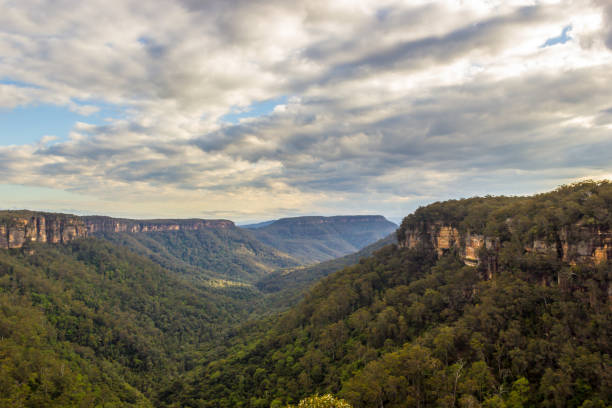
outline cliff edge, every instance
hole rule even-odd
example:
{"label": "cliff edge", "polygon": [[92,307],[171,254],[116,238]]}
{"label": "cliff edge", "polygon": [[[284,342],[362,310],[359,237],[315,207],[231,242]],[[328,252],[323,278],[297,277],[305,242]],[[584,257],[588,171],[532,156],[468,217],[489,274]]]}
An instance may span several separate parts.
{"label": "cliff edge", "polygon": [[101,233],[122,232],[140,233],[166,231],[195,230],[213,228],[230,228],[235,226],[232,221],[222,220],[187,219],[183,220],[141,220],[121,219],[102,216],[79,216],[67,214],[39,212],[24,210],[20,211],[0,211],[0,248],[20,248],[27,242],[65,243],[78,238],[83,238]]}
{"label": "cliff edge", "polygon": [[583,263],[596,264],[612,260],[612,184],[608,182],[593,182],[589,181],[561,187],[552,192],[529,197],[480,197],[435,203],[429,206],[420,208],[412,214],[405,218],[397,232],[399,246],[409,248],[423,247],[433,249],[440,255],[454,249],[467,265],[481,267],[490,278],[498,269],[501,257],[519,253],[540,255],[572,265]]}

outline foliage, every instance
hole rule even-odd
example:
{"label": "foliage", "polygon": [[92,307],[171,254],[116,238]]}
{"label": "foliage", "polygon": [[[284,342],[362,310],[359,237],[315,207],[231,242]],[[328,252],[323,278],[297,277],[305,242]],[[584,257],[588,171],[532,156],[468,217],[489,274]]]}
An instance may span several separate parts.
{"label": "foliage", "polygon": [[352,254],[339,258],[312,265],[279,270],[266,275],[257,282],[255,286],[263,292],[269,294],[266,298],[266,303],[271,310],[285,309],[298,303],[305,290],[326,276],[345,267],[358,263],[360,259],[371,256],[374,252],[388,245],[396,243],[396,239],[395,234],[391,234],[386,237],[369,245],[361,250]]}
{"label": "foliage", "polygon": [[[502,238],[498,269],[491,280],[485,280],[478,268],[466,266],[452,250],[440,257],[429,248],[405,249],[392,244],[325,278],[308,290],[301,302],[280,316],[270,315],[258,320],[246,320],[267,303],[251,286],[210,287],[195,279],[183,279],[186,264],[197,270],[228,258],[227,273],[238,264],[229,252],[213,255],[221,246],[191,249],[182,246],[206,246],[207,239],[191,235],[171,234],[159,241],[135,244],[123,235],[124,248],[101,240],[78,240],[64,246],[30,244],[21,250],[0,250],[0,406],[69,406],[278,407],[341,398],[354,407],[603,407],[612,405],[612,307],[609,296],[612,277],[612,263],[566,265],[557,257],[524,252],[525,242],[533,238],[554,240],[567,225],[607,232],[611,226],[612,186],[606,182],[588,182],[562,187],[553,192],[532,197],[489,197],[438,203],[421,209],[405,219],[402,228],[422,228],[423,223],[447,222],[459,228]],[[167,269],[130,251],[129,247],[173,269]],[[308,284],[308,277],[297,277],[295,288]],[[316,273],[329,274],[324,265]],[[185,263],[173,267],[173,258]]]}
{"label": "foliage", "polygon": [[[484,280],[478,269],[464,265],[457,253],[450,252],[438,259],[436,253],[427,249],[404,249],[389,245],[355,265],[324,278],[305,295],[303,301],[274,321],[236,333],[224,357],[201,360],[197,368],[186,375],[180,395],[169,395],[165,402],[206,407],[261,406],[295,403],[306,396],[321,393],[337,394],[357,408],[377,406],[391,407],[430,406],[492,407],[549,406],[562,407],[603,406],[612,404],[612,308],[608,294],[612,277],[611,263],[567,265],[553,257],[525,253],[523,244],[510,242],[501,249],[499,270],[491,280]],[[612,187],[607,183],[588,183],[559,188],[555,192],[530,198],[485,198],[438,204],[420,211],[420,215],[454,218],[461,228],[476,227],[499,231],[509,215],[513,216],[513,226],[524,238],[560,228],[565,223],[586,223],[590,214],[598,214],[597,223],[603,229],[612,200]],[[496,209],[476,211],[474,205],[491,201]],[[578,202],[582,214],[567,215]],[[469,215],[483,214],[481,221]],[[486,220],[501,221],[498,226]]]}
{"label": "foliage", "polygon": [[247,316],[253,307],[255,293],[245,288],[217,290],[185,281],[159,266],[124,249],[100,240],[86,239],[73,242],[65,246],[41,244],[31,244],[21,250],[0,250],[0,382],[0,406],[15,406],[132,405],[149,405],[161,385],[193,367],[198,349],[222,334],[227,326]]}
{"label": "foliage", "polygon": [[[343,400],[336,398],[330,394],[325,394],[327,395],[309,397],[301,400],[297,406],[297,408],[351,408],[350,404]],[[296,408],[290,405],[286,408]]]}
{"label": "foliage", "polygon": [[399,242],[405,241],[407,230],[421,231],[426,225],[438,223],[454,226],[461,231],[468,231],[498,237],[502,241],[510,240],[510,232],[522,242],[531,241],[537,238],[553,242],[561,229],[570,225],[595,226],[608,230],[612,227],[612,183],[608,181],[586,181],[560,187],[552,192],[526,197],[494,197],[490,196],[438,202],[420,208],[405,218],[397,232]]}
{"label": "foliage", "polygon": [[297,266],[298,262],[290,256],[259,242],[250,231],[233,227],[229,228],[212,228],[189,231],[172,231],[141,233],[112,233],[104,234],[104,238],[119,245],[129,248],[137,253],[148,257],[157,263],[167,268],[197,277],[232,279],[244,282],[252,282],[276,269]]}

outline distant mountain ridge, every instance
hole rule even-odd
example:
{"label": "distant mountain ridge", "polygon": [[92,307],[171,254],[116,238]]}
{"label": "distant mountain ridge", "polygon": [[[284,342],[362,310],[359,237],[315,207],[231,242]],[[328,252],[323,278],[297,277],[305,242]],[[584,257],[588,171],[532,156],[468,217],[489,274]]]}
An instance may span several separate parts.
{"label": "distant mountain ridge", "polygon": [[334,216],[330,217],[316,216],[297,217],[280,219],[270,224],[252,230],[255,236],[262,242],[281,251],[289,254],[305,263],[321,262],[353,253],[374,242],[385,237],[396,229],[397,225],[389,221],[381,215],[358,215],[356,216]]}
{"label": "distant mountain ridge", "polygon": [[355,264],[361,259],[371,256],[374,252],[379,250],[388,245],[397,244],[397,238],[395,233],[391,233],[386,237],[371,244],[354,253],[337,258],[312,265],[297,267],[283,270],[279,270],[267,275],[256,283],[256,287],[264,293],[271,293],[291,289],[301,292],[319,280],[334,272]]}
{"label": "distant mountain ridge", "polygon": [[251,229],[255,229],[267,226],[277,221],[278,220],[268,220],[270,221],[266,221],[255,223],[249,224],[239,225],[240,228]]}
{"label": "distant mountain ridge", "polygon": [[231,228],[236,226],[233,221],[221,219],[158,219],[142,220],[115,218],[104,216],[85,216],[81,217],[85,223],[89,233],[116,232],[147,232],[170,231],[191,231],[209,228]]}
{"label": "distant mountain ridge", "polygon": [[181,219],[162,219],[142,220],[115,218],[104,216],[80,216],[69,214],[41,212],[26,210],[8,211],[0,211],[0,248],[20,248],[26,242],[66,243],[72,240],[89,236],[93,234],[117,232],[148,232],[194,230],[217,228],[230,228],[235,227],[234,222],[227,220]]}
{"label": "distant mountain ridge", "polygon": [[266,275],[255,283],[256,288],[268,295],[268,305],[275,310],[283,310],[297,304],[305,292],[316,283],[327,276],[346,267],[357,264],[363,259],[368,257],[387,246],[397,244],[397,240],[396,233],[391,233],[386,237],[371,244],[354,253],[326,261],[317,264],[278,270]]}
{"label": "distant mountain ridge", "polygon": [[278,269],[294,267],[301,263],[287,254],[260,242],[250,231],[233,226],[219,228],[203,228],[195,230],[176,230],[148,233],[128,232],[104,233],[100,236],[116,244],[128,247],[133,251],[149,258],[166,268],[202,278],[217,278],[230,279],[248,283],[253,282]]}
{"label": "distant mountain ridge", "polygon": [[21,248],[29,242],[66,244],[78,238],[100,237],[126,247],[139,254],[145,256],[166,268],[202,278],[227,278],[249,283],[253,283],[273,271],[326,260],[353,253],[394,231],[398,227],[381,216],[346,216],[324,217],[315,216],[288,218],[256,224],[257,229],[239,228],[230,220],[183,219],[157,219],[143,220],[116,218],[105,216],[83,216],[22,210],[18,211],[0,211],[0,248]]}

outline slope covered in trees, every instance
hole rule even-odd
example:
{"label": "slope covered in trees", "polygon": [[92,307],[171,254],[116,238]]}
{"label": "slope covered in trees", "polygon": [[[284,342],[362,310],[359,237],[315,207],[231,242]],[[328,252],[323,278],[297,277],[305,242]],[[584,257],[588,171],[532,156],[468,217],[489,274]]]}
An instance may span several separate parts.
{"label": "slope covered in trees", "polygon": [[275,271],[265,276],[256,282],[255,286],[266,295],[267,305],[275,310],[281,309],[285,309],[298,303],[305,291],[314,284],[328,275],[345,267],[358,263],[360,259],[371,256],[376,251],[386,246],[397,242],[395,232],[388,236],[354,253],[338,258],[312,265],[284,269]]}
{"label": "slope covered in trees", "polygon": [[[417,211],[416,216],[428,215],[433,222],[442,218],[458,224],[503,234],[498,269],[491,280],[477,267],[466,266],[457,252],[451,250],[441,256],[428,246],[411,249],[390,245],[369,258],[325,278],[308,292],[304,300],[279,320],[250,325],[235,333],[233,344],[222,357],[206,356],[176,389],[168,390],[161,402],[170,406],[236,407],[282,407],[308,396],[329,392],[340,396],[356,407],[528,407],[604,407],[612,404],[612,306],[609,298],[612,276],[611,262],[567,264],[554,255],[526,251],[522,241],[565,223],[596,223],[604,230],[612,212],[611,185],[604,182],[565,186],[553,192],[529,198],[489,197],[440,203]],[[520,229],[500,229],[510,212],[521,220]],[[409,216],[403,226],[414,220]]]}
{"label": "slope covered in trees", "polygon": [[[322,400],[315,395],[332,394],[356,407],[605,407],[612,404],[612,311],[611,298],[612,264],[608,258],[583,256],[567,262],[554,251],[534,251],[534,239],[548,245],[573,238],[571,227],[598,235],[598,245],[606,247],[612,218],[612,185],[587,182],[532,197],[487,197],[437,203],[419,210],[405,219],[397,237],[426,223],[446,223],[461,231],[476,231],[498,239],[495,273],[489,278],[484,265],[467,267],[459,247],[450,246],[441,252],[429,245],[406,247],[391,244],[314,284],[299,304],[280,316],[245,322],[254,312],[262,313],[267,302],[255,288],[239,286],[216,288],[196,279],[185,279],[186,264],[198,270],[203,267],[181,252],[167,252],[183,263],[175,267],[167,254],[156,261],[168,263],[169,269],[131,251],[135,244],[120,246],[100,239],[77,239],[65,245],[27,243],[22,249],[0,250],[0,406],[95,406],[284,407],[290,404],[316,404]],[[178,237],[174,250],[179,251],[192,238]],[[172,242],[163,242],[160,247],[173,248]],[[481,259],[492,256],[483,248]],[[321,275],[330,271],[322,264]]]}
{"label": "slope covered in trees", "polygon": [[81,239],[67,245],[29,244],[20,250],[0,250],[0,407],[85,406],[151,406],[159,387],[193,366],[198,350],[219,336],[227,327],[248,315],[257,303],[257,297],[250,289],[239,287],[215,289],[182,280],[174,273],[125,249],[101,240]]}
{"label": "slope covered in trees", "polygon": [[263,243],[291,255],[305,264],[325,261],[353,253],[385,237],[396,230],[397,226],[381,216],[346,216],[326,217],[313,216],[280,219],[268,225],[250,230]]}
{"label": "slope covered in trees", "polygon": [[146,256],[165,267],[192,275],[207,278],[217,278],[233,280],[244,282],[253,282],[271,272],[278,269],[296,266],[300,263],[290,256],[262,243],[256,239],[250,231],[235,227],[220,229],[206,229],[190,231],[171,231],[144,233],[104,233],[101,237],[128,248],[139,254]]}
{"label": "slope covered in trees", "polygon": [[499,238],[502,242],[512,240],[521,244],[527,244],[537,239],[554,240],[556,236],[564,227],[577,226],[591,226],[607,233],[612,227],[612,183],[607,181],[599,182],[588,181],[580,183],[562,186],[551,192],[525,197],[495,197],[491,196],[439,202],[420,208],[404,219],[398,231],[398,240],[403,241],[408,230],[421,228],[423,224],[436,222],[458,228],[460,232],[469,231]]}

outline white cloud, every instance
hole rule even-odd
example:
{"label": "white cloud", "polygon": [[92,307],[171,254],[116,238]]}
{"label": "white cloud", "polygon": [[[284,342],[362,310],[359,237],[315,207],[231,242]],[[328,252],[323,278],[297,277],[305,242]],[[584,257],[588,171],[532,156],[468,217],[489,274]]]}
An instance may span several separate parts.
{"label": "white cloud", "polygon": [[[605,153],[612,146],[609,138],[612,85],[610,39],[612,12],[604,3],[565,1],[349,1],[343,2],[311,1],[151,1],[57,1],[15,2],[0,0],[0,77],[30,85],[0,84],[0,108],[46,104],[60,105],[85,116],[99,112],[99,102],[119,106],[124,112],[103,126],[77,122],[68,140],[0,147],[0,175],[7,183],[55,188],[100,198],[100,203],[88,205],[93,211],[172,216],[211,214],[248,218],[304,213],[384,212],[397,218],[425,200],[490,192],[531,192],[584,176],[611,173]],[[221,122],[223,114],[285,95],[289,100],[268,115],[230,126]],[[570,24],[572,41],[543,49],[539,46]]]}

